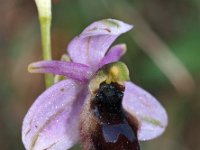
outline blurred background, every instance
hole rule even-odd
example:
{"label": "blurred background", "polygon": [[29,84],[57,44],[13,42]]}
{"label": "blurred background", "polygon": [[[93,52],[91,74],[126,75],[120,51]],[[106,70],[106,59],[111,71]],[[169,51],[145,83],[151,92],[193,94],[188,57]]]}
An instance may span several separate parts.
{"label": "blurred background", "polygon": [[[169,124],[164,134],[158,138],[147,142],[141,142],[142,150],[200,150],[200,1],[198,0],[109,0],[53,0],[52,46],[54,59],[60,59],[61,54],[65,53],[66,46],[73,37],[77,35],[88,25],[94,21],[106,18],[115,18],[135,25],[135,28],[130,32],[121,36],[115,43],[123,42],[127,44],[128,50],[123,60],[129,67],[132,81],[141,86],[157,97],[167,110],[169,117]],[[29,108],[36,98],[44,89],[44,85],[43,76],[38,74],[31,74],[27,72],[27,65],[32,62],[37,61],[42,59],[41,51],[39,23],[37,16],[37,12],[34,0],[1,0],[0,11],[1,16],[0,27],[0,145],[2,150],[24,150],[21,140],[21,126],[23,118]]]}

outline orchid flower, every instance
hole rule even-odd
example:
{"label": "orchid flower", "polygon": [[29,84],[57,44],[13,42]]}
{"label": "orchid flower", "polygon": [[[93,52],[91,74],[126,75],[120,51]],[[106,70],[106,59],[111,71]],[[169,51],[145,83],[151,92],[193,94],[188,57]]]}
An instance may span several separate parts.
{"label": "orchid flower", "polygon": [[[29,71],[35,73],[51,73],[57,75],[62,75],[66,77],[65,79],[60,81],[49,88],[40,95],[35,101],[24,118],[22,129],[22,138],[25,148],[29,150],[41,150],[45,149],[58,150],[68,149],[70,148],[80,141],[80,115],[84,105],[89,101],[88,97],[90,97],[90,89],[94,86],[98,86],[98,78],[102,78],[97,73],[108,64],[119,61],[119,60],[124,54],[126,50],[125,44],[119,44],[110,48],[111,44],[115,41],[118,36],[130,30],[133,26],[118,20],[110,19],[106,19],[95,22],[90,25],[78,36],[73,39],[68,46],[67,51],[71,60],[70,62],[62,61],[40,61],[29,65]],[[136,119],[138,123],[138,128],[137,132],[138,140],[143,141],[155,138],[163,133],[167,125],[168,121],[166,111],[158,101],[150,94],[130,81],[124,81],[124,85],[125,89],[122,103],[123,109]],[[110,73],[111,78],[115,78],[116,73],[121,66],[114,65],[117,70],[114,74]],[[97,79],[95,84],[93,81],[94,76]]]}

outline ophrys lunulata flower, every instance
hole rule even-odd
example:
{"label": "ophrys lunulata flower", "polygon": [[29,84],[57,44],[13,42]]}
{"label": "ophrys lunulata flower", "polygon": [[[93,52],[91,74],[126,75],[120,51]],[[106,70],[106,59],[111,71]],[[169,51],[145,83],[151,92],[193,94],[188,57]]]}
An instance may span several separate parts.
{"label": "ophrys lunulata flower", "polygon": [[93,90],[101,90],[104,83],[117,85],[116,89],[120,84],[125,88],[122,103],[123,111],[125,111],[129,118],[133,118],[133,122],[138,123],[136,133],[138,140],[148,140],[157,137],[164,131],[167,124],[167,116],[164,109],[157,100],[148,93],[130,81],[123,80],[123,82],[118,79],[124,77],[123,72],[117,74],[118,67],[112,68],[105,78],[105,76],[101,76],[101,71],[105,70],[104,66],[107,64],[118,61],[125,52],[126,47],[123,43],[109,48],[115,39],[121,34],[129,30],[133,27],[118,20],[110,19],[106,19],[95,22],[86,28],[79,36],[74,38],[67,48],[71,62],[57,61],[42,61],[31,64],[29,67],[30,72],[41,73],[52,73],[66,76],[67,78],[55,84],[41,94],[32,105],[24,119],[22,130],[22,138],[26,149],[37,150],[49,149],[58,150],[69,149],[80,140],[80,127],[81,129],[80,116],[81,112],[85,112],[83,106],[91,106],[86,104],[91,102],[95,95]]}

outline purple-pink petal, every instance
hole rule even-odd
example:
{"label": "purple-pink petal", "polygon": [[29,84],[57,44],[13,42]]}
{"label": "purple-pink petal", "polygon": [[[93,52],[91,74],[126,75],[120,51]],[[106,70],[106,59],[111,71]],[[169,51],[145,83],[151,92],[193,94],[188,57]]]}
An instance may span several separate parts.
{"label": "purple-pink petal", "polygon": [[53,149],[60,150],[67,149],[73,146],[79,139],[79,118],[80,112],[86,92],[82,90],[88,89],[78,83],[72,80],[64,80],[59,82],[48,89],[38,97],[34,103],[29,110],[24,119],[22,129],[22,139],[26,149],[38,150],[41,149]]}
{"label": "purple-pink petal", "polygon": [[152,139],[162,134],[164,131],[168,123],[168,120],[166,112],[162,105],[151,95],[147,92],[141,88],[131,82],[126,82],[125,87],[125,91],[124,95],[123,104],[124,109],[137,119],[139,123],[138,138],[138,139],[143,141]]}
{"label": "purple-pink petal", "polygon": [[99,21],[93,23],[86,28],[78,37],[74,38],[70,44],[69,45],[67,50],[73,62],[85,64],[95,68],[102,59],[110,46],[119,35],[130,30],[132,26],[125,23],[124,22],[112,19],[107,19]]}
{"label": "purple-pink petal", "polygon": [[118,61],[125,53],[126,51],[126,45],[124,44],[119,44],[117,45],[116,45],[112,47],[101,61],[99,64],[99,67],[97,68],[100,68],[105,65],[110,63]]}
{"label": "purple-pink petal", "polygon": [[57,61],[41,61],[37,62],[30,64],[28,70],[33,73],[50,73],[54,74],[63,75],[73,79],[76,80],[84,82],[88,81],[92,75],[93,72],[90,67],[87,66],[83,64],[75,63],[71,62]]}

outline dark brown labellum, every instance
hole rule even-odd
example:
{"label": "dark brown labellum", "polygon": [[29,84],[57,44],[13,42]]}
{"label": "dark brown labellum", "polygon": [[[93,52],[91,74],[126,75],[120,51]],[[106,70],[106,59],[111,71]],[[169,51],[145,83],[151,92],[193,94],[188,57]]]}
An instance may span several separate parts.
{"label": "dark brown labellum", "polygon": [[140,150],[140,149],[137,137],[137,125],[130,121],[128,115],[123,110],[122,106],[122,102],[124,91],[124,87],[116,83],[107,84],[105,82],[101,83],[99,88],[95,94],[94,99],[91,100],[90,107],[91,114],[93,122],[88,122],[88,125],[92,124],[90,129],[86,132],[83,126],[82,130],[83,148],[89,150]]}

